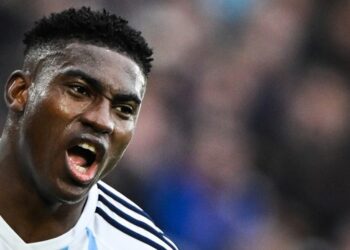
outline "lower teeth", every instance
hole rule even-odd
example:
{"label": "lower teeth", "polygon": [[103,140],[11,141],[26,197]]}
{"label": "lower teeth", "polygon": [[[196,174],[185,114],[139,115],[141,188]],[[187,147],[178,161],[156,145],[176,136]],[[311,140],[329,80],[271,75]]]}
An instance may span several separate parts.
{"label": "lower teeth", "polygon": [[75,166],[76,170],[79,170],[77,171],[83,174],[85,174],[87,172],[87,168],[79,166],[80,165],[77,165]]}

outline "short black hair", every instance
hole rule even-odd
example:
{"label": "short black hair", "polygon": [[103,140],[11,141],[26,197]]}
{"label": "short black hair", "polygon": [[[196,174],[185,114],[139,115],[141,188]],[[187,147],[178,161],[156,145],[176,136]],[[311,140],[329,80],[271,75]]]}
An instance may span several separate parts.
{"label": "short black hair", "polygon": [[77,41],[100,46],[104,46],[125,54],[135,61],[142,69],[146,77],[151,70],[151,66],[153,52],[139,31],[137,31],[128,25],[128,21],[118,16],[111,14],[104,9],[101,11],[94,11],[87,7],[83,7],[79,9],[71,8],[58,13],[52,13],[49,17],[44,17],[36,22],[33,28],[25,34],[23,42],[25,46],[24,54],[27,55],[31,49],[39,47],[43,45],[54,43],[68,43],[71,41]]}

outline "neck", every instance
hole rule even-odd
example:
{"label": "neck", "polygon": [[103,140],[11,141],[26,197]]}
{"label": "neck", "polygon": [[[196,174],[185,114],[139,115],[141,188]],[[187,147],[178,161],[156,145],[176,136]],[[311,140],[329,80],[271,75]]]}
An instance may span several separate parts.
{"label": "neck", "polygon": [[23,167],[18,159],[20,159],[20,155],[16,155],[17,151],[14,144],[15,138],[9,140],[4,136],[0,140],[0,173],[0,215],[19,236],[26,242],[34,242],[41,241],[56,237],[66,232],[73,227],[78,220],[82,211],[86,199],[74,204],[65,204],[61,202],[49,202],[42,197],[29,178],[23,172]]}

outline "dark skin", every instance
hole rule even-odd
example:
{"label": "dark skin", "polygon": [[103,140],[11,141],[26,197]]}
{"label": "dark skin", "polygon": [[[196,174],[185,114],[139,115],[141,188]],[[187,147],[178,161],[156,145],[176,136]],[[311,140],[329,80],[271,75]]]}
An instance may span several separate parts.
{"label": "dark skin", "polygon": [[[26,242],[36,242],[56,237],[66,232],[76,224],[86,201],[88,192],[93,185],[112,170],[122,156],[133,134],[145,90],[146,80],[139,66],[131,59],[113,50],[92,45],[73,43],[68,45],[57,56],[53,53],[49,53],[40,60],[32,62],[26,71],[16,71],[10,77],[5,88],[5,97],[9,110],[6,124],[0,142],[0,215],[16,232]],[[69,148],[80,143],[86,143],[97,150],[94,164],[85,171],[70,162]]]}

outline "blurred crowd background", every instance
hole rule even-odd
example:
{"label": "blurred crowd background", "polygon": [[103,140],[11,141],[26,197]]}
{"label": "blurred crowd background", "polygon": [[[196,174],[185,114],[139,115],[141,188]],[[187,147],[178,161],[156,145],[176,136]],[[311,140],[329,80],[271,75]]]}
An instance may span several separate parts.
{"label": "blurred crowd background", "polygon": [[[34,0],[30,1],[2,0],[0,4],[0,80],[2,87],[11,71],[21,68],[23,50],[22,41],[23,32],[32,26],[34,20],[53,11],[86,5],[96,9],[105,8],[128,19],[133,26],[142,31],[155,52],[155,61],[134,139],[119,166],[106,181],[143,207],[178,245],[182,250],[279,250],[300,249],[305,250],[350,249],[350,95],[350,0],[136,0],[56,1]],[[2,97],[0,103],[0,129],[3,125],[7,111]]]}

